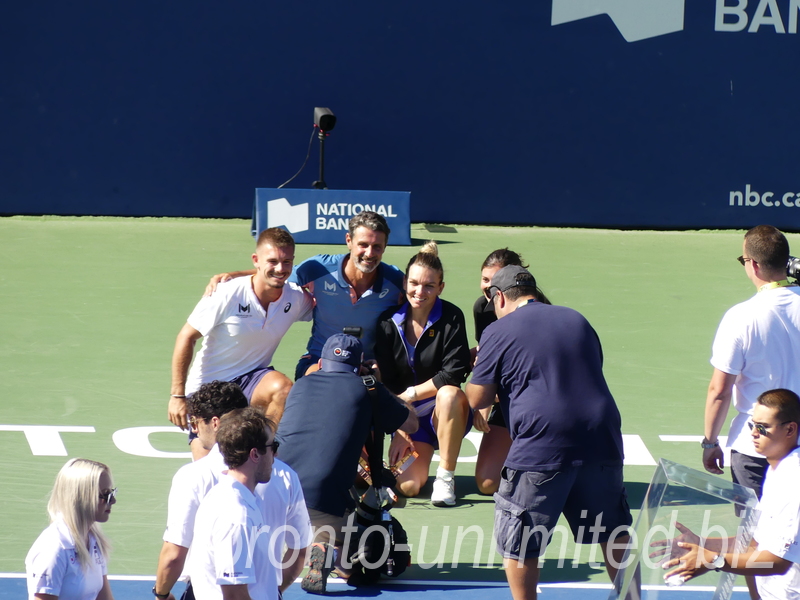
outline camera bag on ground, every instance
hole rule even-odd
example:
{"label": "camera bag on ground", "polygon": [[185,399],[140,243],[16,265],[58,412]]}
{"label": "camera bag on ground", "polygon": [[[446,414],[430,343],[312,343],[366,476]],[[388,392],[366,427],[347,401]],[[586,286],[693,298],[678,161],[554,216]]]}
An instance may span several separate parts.
{"label": "camera bag on ground", "polygon": [[372,434],[368,439],[366,445],[372,479],[372,485],[357,504],[355,519],[358,530],[345,553],[353,564],[353,571],[347,583],[355,586],[375,584],[380,576],[397,577],[406,570],[410,563],[410,553],[407,534],[400,523],[390,513],[391,503],[386,487],[394,484],[394,476],[383,465],[383,434],[378,421],[378,403],[375,377],[369,375],[361,377],[369,393],[372,405]]}

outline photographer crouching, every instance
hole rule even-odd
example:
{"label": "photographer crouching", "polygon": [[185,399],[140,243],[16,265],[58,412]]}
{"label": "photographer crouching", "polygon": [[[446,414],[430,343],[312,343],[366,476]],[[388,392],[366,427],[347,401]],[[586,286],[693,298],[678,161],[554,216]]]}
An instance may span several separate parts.
{"label": "photographer crouching", "polygon": [[[346,579],[350,573],[342,565],[342,547],[345,540],[344,530],[349,515],[356,505],[349,491],[356,477],[360,455],[373,423],[373,400],[360,374],[379,376],[376,367],[362,365],[363,351],[361,341],[352,335],[336,334],[328,338],[319,361],[320,370],[298,380],[287,397],[278,437],[280,444],[280,458],[295,470],[301,482],[315,536],[310,553],[310,569],[302,583],[302,589],[312,593],[325,593],[328,573],[336,567],[337,574]],[[418,419],[412,406],[392,394],[381,383],[376,383],[376,421],[381,432],[388,434],[400,430],[411,434],[418,429]]]}

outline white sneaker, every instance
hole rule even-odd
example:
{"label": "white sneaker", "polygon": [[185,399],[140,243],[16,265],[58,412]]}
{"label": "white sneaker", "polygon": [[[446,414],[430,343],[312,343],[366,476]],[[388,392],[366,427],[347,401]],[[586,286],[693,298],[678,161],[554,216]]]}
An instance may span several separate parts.
{"label": "white sneaker", "polygon": [[441,474],[437,472],[436,478],[433,484],[433,490],[431,496],[431,501],[434,506],[453,506],[456,504],[455,485],[454,477],[451,473],[445,474]]}

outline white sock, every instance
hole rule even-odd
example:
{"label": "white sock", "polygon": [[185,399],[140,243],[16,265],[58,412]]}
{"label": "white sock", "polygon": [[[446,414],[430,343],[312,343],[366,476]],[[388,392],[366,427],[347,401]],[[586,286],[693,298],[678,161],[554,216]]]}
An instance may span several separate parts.
{"label": "white sock", "polygon": [[441,467],[437,467],[436,477],[443,479],[454,479],[454,471],[447,470]]}

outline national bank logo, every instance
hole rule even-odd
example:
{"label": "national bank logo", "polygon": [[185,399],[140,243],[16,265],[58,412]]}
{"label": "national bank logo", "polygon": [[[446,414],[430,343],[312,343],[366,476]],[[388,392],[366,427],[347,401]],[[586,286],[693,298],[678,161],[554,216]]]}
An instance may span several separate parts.
{"label": "national bank logo", "polygon": [[[615,25],[626,41],[634,42],[684,30],[685,0],[552,0],[551,26],[568,23],[600,15],[607,15]],[[758,33],[762,30],[779,34],[797,34],[800,0],[715,0],[713,31],[737,33],[738,32]]]}
{"label": "national bank logo", "polygon": [[683,30],[684,26],[684,0],[553,0],[551,22],[552,26],[606,14],[614,23],[626,41],[632,42],[668,34]]}
{"label": "national bank logo", "polygon": [[267,201],[267,228],[284,226],[289,232],[293,234],[309,230],[309,210],[308,203],[300,204],[296,206],[292,206],[285,197]]}

